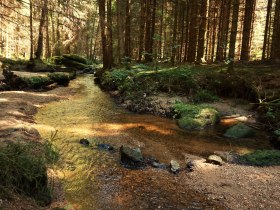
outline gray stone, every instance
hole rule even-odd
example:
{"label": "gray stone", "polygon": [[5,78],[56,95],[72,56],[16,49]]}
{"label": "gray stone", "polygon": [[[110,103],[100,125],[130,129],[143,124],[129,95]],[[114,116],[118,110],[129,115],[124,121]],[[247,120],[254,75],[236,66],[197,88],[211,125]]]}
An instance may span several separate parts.
{"label": "gray stone", "polygon": [[141,152],[140,148],[133,148],[125,146],[121,146],[120,151],[121,157],[121,161],[124,162],[130,161],[135,162],[142,162],[143,160],[143,156]]}
{"label": "gray stone", "polygon": [[170,164],[170,168],[171,172],[176,173],[178,173],[180,169],[180,166],[178,162],[174,160],[171,160]]}
{"label": "gray stone", "polygon": [[222,165],[223,163],[223,161],[221,157],[216,155],[210,155],[207,159],[207,163],[211,163],[217,165]]}

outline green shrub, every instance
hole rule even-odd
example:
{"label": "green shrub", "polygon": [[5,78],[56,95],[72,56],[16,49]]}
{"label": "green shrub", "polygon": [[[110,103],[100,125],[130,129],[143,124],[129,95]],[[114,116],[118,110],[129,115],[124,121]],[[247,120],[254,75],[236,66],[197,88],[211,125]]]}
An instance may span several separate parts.
{"label": "green shrub", "polygon": [[42,155],[41,149],[41,145],[37,143],[31,143],[25,144],[21,143],[10,143],[4,147],[0,147],[0,184],[4,187],[15,190],[16,192],[24,194],[33,198],[37,201],[39,205],[46,205],[50,203],[51,199],[51,192],[48,187],[48,183],[47,170],[46,165],[48,161],[47,159],[50,155],[46,155],[50,153],[50,151],[54,152],[50,146],[44,146],[44,151]]}
{"label": "green shrub", "polygon": [[261,166],[279,166],[280,164],[280,151],[278,150],[257,150],[252,153],[248,154],[246,154],[240,157],[240,161],[243,163],[252,165]]}
{"label": "green shrub", "polygon": [[60,85],[68,86],[68,85],[70,81],[70,79],[68,75],[63,73],[52,73],[48,74],[48,77],[54,82],[55,82]]}
{"label": "green shrub", "polygon": [[34,77],[26,78],[24,79],[27,84],[29,88],[35,89],[39,89],[47,86],[53,83],[52,79],[48,78],[50,77],[35,76]]}
{"label": "green shrub", "polygon": [[211,92],[207,90],[199,90],[192,98],[193,102],[197,103],[201,103],[212,102],[217,101],[219,99],[218,96],[217,96]]}
{"label": "green shrub", "polygon": [[119,89],[119,87],[123,85],[124,81],[130,76],[133,76],[133,72],[131,70],[121,69],[113,69],[115,70],[105,72],[102,77],[101,85],[106,89],[115,90]]}

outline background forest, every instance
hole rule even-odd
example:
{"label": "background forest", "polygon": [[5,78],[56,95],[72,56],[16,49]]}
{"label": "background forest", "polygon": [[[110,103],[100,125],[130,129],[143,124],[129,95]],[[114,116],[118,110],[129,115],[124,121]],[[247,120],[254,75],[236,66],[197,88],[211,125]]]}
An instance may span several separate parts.
{"label": "background forest", "polygon": [[103,0],[96,1],[90,0],[79,1],[73,0],[62,1],[46,0],[42,1],[36,0],[0,0],[0,53],[3,57],[28,58],[47,58],[57,55],[73,53],[83,55],[90,59],[99,60],[104,59],[104,68],[110,68],[113,64],[118,64],[127,59],[149,62],[154,60],[161,61],[169,61],[173,63],[195,62],[205,62],[209,63],[233,60],[249,61],[254,60],[272,60],[276,61],[280,59],[280,0],[201,0],[197,1],[181,0]]}

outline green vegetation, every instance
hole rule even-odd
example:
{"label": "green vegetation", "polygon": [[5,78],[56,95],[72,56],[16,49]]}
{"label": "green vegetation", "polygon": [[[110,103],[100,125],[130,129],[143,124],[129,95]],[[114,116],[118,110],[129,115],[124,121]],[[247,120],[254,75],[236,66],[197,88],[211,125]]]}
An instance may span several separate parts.
{"label": "green vegetation", "polygon": [[225,136],[229,138],[236,138],[234,139],[242,138],[246,138],[250,137],[255,136],[255,130],[242,123],[240,123],[232,127],[227,130],[224,136]]}
{"label": "green vegetation", "polygon": [[243,163],[251,165],[262,166],[279,166],[280,164],[280,151],[278,150],[258,150],[254,152],[249,154],[246,154],[240,157],[240,161]]}
{"label": "green vegetation", "polygon": [[201,103],[212,102],[217,101],[219,99],[218,96],[217,96],[211,92],[207,90],[199,90],[192,98],[193,102],[197,103]]}
{"label": "green vegetation", "polygon": [[68,86],[69,82],[70,82],[70,78],[67,74],[61,73],[50,73],[49,75],[48,73],[48,78],[54,82],[55,82],[60,85]]}
{"label": "green vegetation", "polygon": [[51,58],[48,60],[50,64],[58,66],[64,66],[69,68],[73,68],[79,70],[83,70],[88,68],[92,68],[92,62],[91,62],[85,58],[75,54],[65,54],[61,56],[55,56]]}
{"label": "green vegetation", "polygon": [[210,107],[203,105],[186,104],[179,102],[177,102],[173,107],[176,114],[179,118],[178,123],[181,128],[192,129],[201,129],[206,127],[207,126],[213,125],[217,123],[219,119],[218,112],[214,109]]}
{"label": "green vegetation", "polygon": [[49,77],[35,76],[36,77],[25,78],[24,80],[26,83],[28,88],[35,89],[40,89],[49,85],[53,83],[53,80],[50,78]]}
{"label": "green vegetation", "polygon": [[[6,189],[13,190],[19,193],[24,194],[33,198],[38,202],[38,204],[43,206],[49,204],[51,200],[51,192],[48,186],[48,181],[46,165],[53,162],[58,159],[58,154],[55,149],[50,142],[46,142],[43,146],[37,143],[10,143],[4,147],[0,147],[0,181],[1,185],[0,189]],[[3,194],[3,190],[0,190],[1,191]]]}

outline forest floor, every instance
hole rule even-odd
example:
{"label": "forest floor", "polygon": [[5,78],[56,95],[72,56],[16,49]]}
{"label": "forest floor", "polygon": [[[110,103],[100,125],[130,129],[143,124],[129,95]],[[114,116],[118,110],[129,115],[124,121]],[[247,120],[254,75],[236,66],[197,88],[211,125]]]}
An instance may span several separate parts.
{"label": "forest floor", "polygon": [[[125,205],[126,201],[133,200],[133,195],[137,196],[136,203],[145,200],[153,200],[155,207],[162,208],[177,208],[171,203],[166,203],[165,199],[169,201],[183,200],[188,193],[188,188],[200,194],[205,195],[208,200],[217,204],[217,209],[266,209],[276,210],[280,209],[278,200],[280,196],[280,166],[260,167],[242,165],[225,163],[223,166],[216,166],[209,164],[205,164],[193,172],[190,173],[183,171],[176,175],[171,174],[167,171],[163,171],[151,168],[144,169],[143,171],[123,170],[121,169],[115,170],[113,175],[111,170],[103,171],[103,178],[110,177],[106,181],[106,185],[101,189],[105,190],[106,198],[110,198],[124,204],[124,208],[119,209],[129,209],[129,203]],[[21,91],[8,91],[0,92],[0,141],[23,139],[27,141],[32,141],[40,139],[40,135],[36,130],[34,116],[39,108],[53,101],[72,99],[79,89],[60,87],[53,90],[45,92]],[[39,208],[35,203],[24,197],[15,197],[13,202],[0,200],[0,203],[4,209],[27,209],[34,210]],[[255,114],[248,110],[248,106],[237,105],[231,101],[225,101],[222,103],[216,103],[216,107],[221,106],[224,113],[233,114],[239,113],[247,116]],[[173,158],[174,152],[169,150],[174,147],[170,141],[167,147],[159,147],[164,150],[156,153],[156,158],[161,161],[167,163],[167,161]],[[141,144],[146,145],[152,145],[155,147],[143,148],[144,155],[155,155],[154,150],[158,151],[157,143],[149,142],[147,138],[143,138]],[[136,147],[140,142],[134,142],[126,138],[119,144],[128,144]],[[111,191],[113,185],[121,185],[121,192],[115,192]],[[183,155],[184,148],[180,145],[176,150],[178,153],[176,157]],[[196,159],[201,159],[201,157],[191,155],[186,153],[184,156]],[[185,161],[179,161],[182,167],[186,164]],[[119,158],[117,153],[113,154],[115,160]],[[164,190],[164,192],[152,190],[155,188]],[[160,100],[165,102],[165,96],[161,96]],[[184,201],[179,206],[184,206]],[[124,178],[119,179],[120,176]]]}

